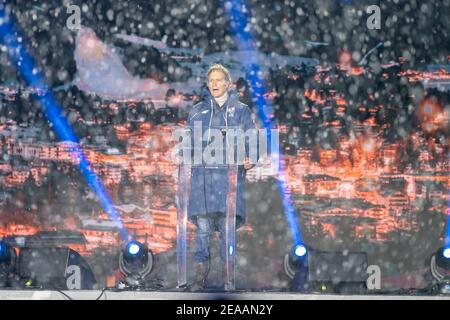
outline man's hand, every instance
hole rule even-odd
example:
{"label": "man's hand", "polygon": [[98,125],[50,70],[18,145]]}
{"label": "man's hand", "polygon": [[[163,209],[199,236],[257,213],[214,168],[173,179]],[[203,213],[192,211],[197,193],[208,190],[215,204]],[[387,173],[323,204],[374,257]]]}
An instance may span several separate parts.
{"label": "man's hand", "polygon": [[250,158],[246,157],[244,160],[244,169],[247,170],[251,169],[254,165],[251,163]]}

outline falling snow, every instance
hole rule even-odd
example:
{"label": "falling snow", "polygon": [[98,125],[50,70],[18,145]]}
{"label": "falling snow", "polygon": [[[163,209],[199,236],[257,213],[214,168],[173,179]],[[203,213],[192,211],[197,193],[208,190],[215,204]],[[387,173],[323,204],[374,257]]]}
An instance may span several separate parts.
{"label": "falling snow", "polygon": [[[431,255],[444,244],[449,207],[450,77],[450,0],[426,3],[416,0],[401,5],[398,1],[224,1],[175,0],[142,2],[124,1],[17,1],[9,2],[6,8],[18,31],[20,43],[25,46],[38,66],[32,74],[42,74],[64,117],[79,138],[79,143],[130,235],[139,241],[146,242],[155,256],[154,269],[146,281],[149,288],[170,289],[177,285],[176,254],[177,164],[171,161],[172,133],[178,126],[185,126],[190,109],[202,99],[201,92],[206,86],[205,73],[210,64],[220,62],[228,68],[241,101],[249,106],[255,123],[262,128],[261,111],[265,110],[280,133],[280,145],[287,188],[305,244],[315,250],[340,253],[365,252],[368,265],[380,266],[382,291],[429,290],[434,283],[428,266]],[[108,214],[80,171],[72,143],[60,140],[37,98],[46,93],[27,84],[8,55],[8,47],[0,42],[0,236],[20,247],[14,239],[22,235],[28,243],[52,246],[68,246],[86,259],[97,279],[96,289],[106,287],[108,278],[118,276],[118,256],[124,244]],[[261,162],[247,172],[246,198],[247,220],[237,232],[236,288],[248,290],[293,290],[283,267],[284,255],[293,249],[292,235],[277,181],[280,177],[270,164]],[[250,17],[243,28],[253,39],[252,49],[240,47],[234,27],[241,23],[229,14],[234,9]],[[212,266],[209,279],[211,287],[220,282],[224,268],[218,257],[218,237],[217,233],[211,246]],[[368,29],[366,7],[375,4],[381,8],[381,29]],[[80,29],[67,28],[69,4],[80,7]],[[188,223],[188,262],[194,249],[195,225]],[[258,65],[260,82],[252,83],[247,71]],[[235,3],[246,4],[237,9]]]}

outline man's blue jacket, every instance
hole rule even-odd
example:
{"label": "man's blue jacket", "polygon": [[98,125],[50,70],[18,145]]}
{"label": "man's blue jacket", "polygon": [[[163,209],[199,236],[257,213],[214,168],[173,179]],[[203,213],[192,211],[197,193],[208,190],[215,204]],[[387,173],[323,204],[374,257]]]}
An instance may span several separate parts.
{"label": "man's blue jacket", "polygon": [[[192,166],[190,185],[190,190],[188,208],[188,218],[195,223],[197,215],[207,215],[209,216],[221,214],[225,215],[226,213],[228,182],[228,173],[229,169],[226,167],[216,167],[209,165]],[[255,125],[248,106],[239,101],[237,93],[233,91],[228,91],[228,99],[222,107],[218,105],[208,89],[205,88],[202,101],[194,106],[189,114],[187,124],[189,128],[193,128],[201,122],[202,133],[202,137],[208,137],[208,128],[222,130],[225,128],[239,128],[245,131],[249,129],[255,129]],[[245,222],[245,200],[244,196],[246,171],[242,165],[238,165],[236,201],[236,214],[237,228]],[[226,133],[222,136],[224,148],[226,145]],[[202,145],[202,152],[208,143],[208,141],[203,141]]]}

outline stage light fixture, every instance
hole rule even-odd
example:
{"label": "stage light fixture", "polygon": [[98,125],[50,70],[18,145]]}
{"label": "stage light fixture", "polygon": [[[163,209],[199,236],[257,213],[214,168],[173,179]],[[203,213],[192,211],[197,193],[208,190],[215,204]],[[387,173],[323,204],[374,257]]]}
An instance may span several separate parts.
{"label": "stage light fixture", "polygon": [[450,248],[445,248],[443,251],[443,256],[448,259],[450,259]]}
{"label": "stage light fixture", "polygon": [[121,251],[119,259],[119,268],[125,277],[125,286],[137,287],[142,286],[144,280],[147,275],[152,271],[153,265],[153,255],[146,245],[141,243],[137,241],[131,241],[125,245],[124,249]]}
{"label": "stage light fixture", "polygon": [[17,255],[13,247],[4,241],[0,241],[0,287],[7,287],[10,285],[10,281],[13,277],[15,272],[16,260]]}
{"label": "stage light fixture", "polygon": [[295,248],[294,254],[298,257],[302,257],[306,255],[307,251],[305,246],[301,245],[297,245]]}
{"label": "stage light fixture", "polygon": [[127,245],[127,250],[130,255],[136,255],[138,254],[140,250],[140,246],[137,244],[132,242]]}
{"label": "stage light fixture", "polygon": [[440,293],[446,295],[450,294],[450,248],[441,247],[432,255],[430,263],[430,267],[431,273],[434,278],[437,282],[437,286]]}
{"label": "stage light fixture", "polygon": [[305,261],[307,257],[307,250],[305,246],[300,244],[291,249],[284,257],[284,269],[286,274],[289,278],[293,279],[299,267],[300,267],[304,266],[306,261]]}
{"label": "stage light fixture", "polygon": [[3,241],[0,241],[0,263],[4,265],[8,265],[16,263],[15,262],[16,255],[15,251],[11,245]]}
{"label": "stage light fixture", "polygon": [[329,252],[316,250],[312,247],[302,244],[298,244],[287,253],[284,258],[284,271],[291,280],[290,289],[296,292],[317,292],[322,293],[326,292],[347,293],[356,293],[360,294],[366,292],[367,268],[367,254],[364,252]]}
{"label": "stage light fixture", "polygon": [[296,291],[306,291],[308,288],[308,250],[303,244],[299,244],[294,247],[285,255],[284,260],[284,269],[286,274],[292,281],[292,289]]}

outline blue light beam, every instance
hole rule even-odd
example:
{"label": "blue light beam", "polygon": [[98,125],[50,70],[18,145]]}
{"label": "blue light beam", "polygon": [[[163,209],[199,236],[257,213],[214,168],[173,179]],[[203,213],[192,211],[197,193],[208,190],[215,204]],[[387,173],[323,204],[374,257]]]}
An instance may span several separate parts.
{"label": "blue light beam", "polygon": [[[446,211],[447,217],[446,229],[445,238],[445,243],[444,247],[446,250],[450,250],[450,188],[448,191],[448,196],[447,213]],[[450,152],[448,155],[448,159],[450,159]]]}
{"label": "blue light beam", "polygon": [[[266,92],[264,81],[260,76],[260,69],[259,64],[255,63],[248,55],[242,55],[241,60],[246,67],[246,76],[251,83],[253,99],[257,102],[258,116],[267,132],[267,145],[271,147],[271,131],[273,124],[268,113],[270,109],[270,103],[263,97]],[[223,5],[225,9],[231,17],[230,22],[231,27],[235,33],[235,37],[238,48],[243,51],[252,50],[256,51],[250,29],[251,14],[248,6],[241,0],[225,1]],[[296,214],[290,194],[287,190],[285,171],[284,164],[279,150],[270,149],[272,165],[277,169],[277,185],[281,196],[285,214],[292,234],[293,240],[295,246],[302,245],[303,243],[301,232],[297,222]]]}
{"label": "blue light beam", "polygon": [[36,96],[42,105],[45,115],[51,124],[51,126],[61,141],[67,141],[73,143],[72,155],[78,164],[81,171],[88,184],[96,194],[99,201],[111,220],[115,223],[123,240],[128,242],[129,236],[127,231],[123,226],[118,213],[115,209],[105,190],[104,186],[93,171],[90,164],[85,155],[74,132],[63,115],[61,108],[46,85],[44,76],[40,72],[36,64],[26,50],[23,43],[23,39],[14,28],[13,20],[6,14],[4,7],[0,9],[0,41],[7,49],[10,59],[28,85],[37,89],[43,93]]}

